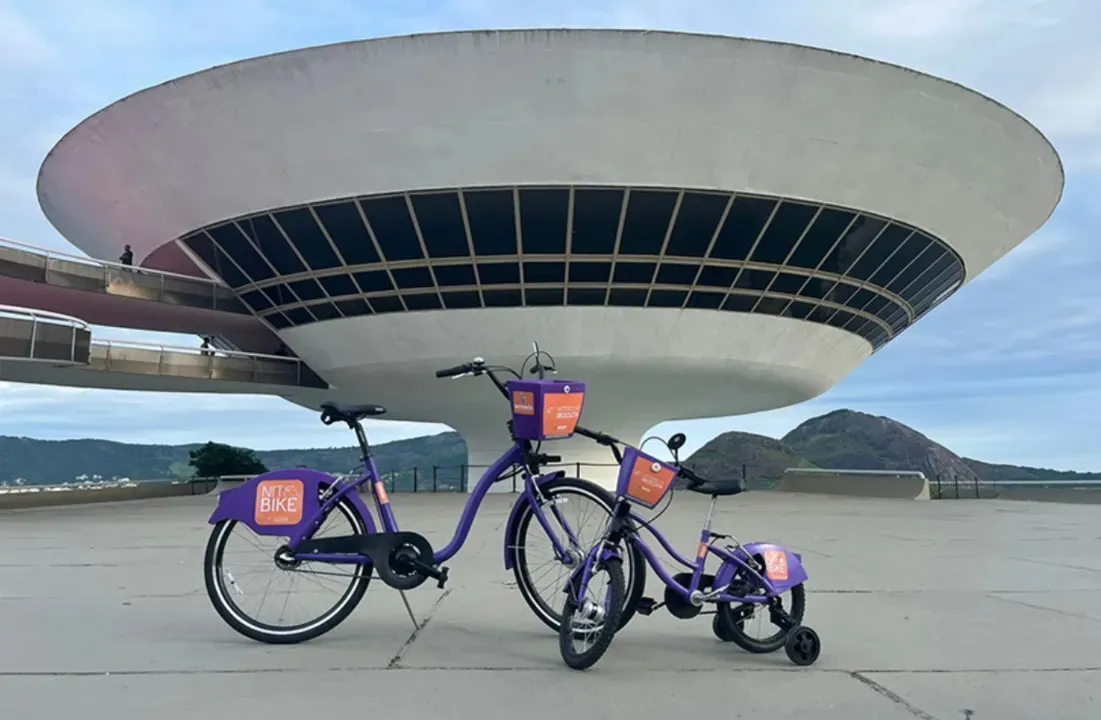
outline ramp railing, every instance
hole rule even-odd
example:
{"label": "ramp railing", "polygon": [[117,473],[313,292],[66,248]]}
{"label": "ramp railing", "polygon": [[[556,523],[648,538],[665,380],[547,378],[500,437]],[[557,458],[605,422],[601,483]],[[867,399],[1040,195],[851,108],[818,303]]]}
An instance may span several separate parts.
{"label": "ramp railing", "polygon": [[88,364],[90,353],[91,331],[87,323],[77,318],[52,312],[0,304],[0,358],[61,364]]}
{"label": "ramp railing", "polygon": [[0,275],[17,279],[77,290],[98,292],[176,305],[244,314],[253,314],[223,282],[208,278],[143,268],[56,251],[0,237]]}

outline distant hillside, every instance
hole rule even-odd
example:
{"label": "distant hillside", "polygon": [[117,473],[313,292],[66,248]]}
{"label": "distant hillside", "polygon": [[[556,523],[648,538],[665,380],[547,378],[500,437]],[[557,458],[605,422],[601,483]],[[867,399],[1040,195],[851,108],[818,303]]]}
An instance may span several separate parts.
{"label": "distant hillside", "polygon": [[[716,478],[738,476],[744,464],[751,487],[772,488],[782,472],[789,467],[812,467],[881,470],[921,470],[932,481],[937,477],[1002,482],[1026,480],[1035,482],[1100,479],[1101,475],[987,463],[963,458],[911,428],[891,419],[849,410],[838,410],[802,423],[780,440],[742,432],[730,432],[717,436],[685,460],[705,476]],[[189,477],[188,452],[199,444],[170,446],[125,444],[100,440],[47,441],[0,436],[0,483],[24,477],[30,484],[51,484],[74,480],[78,476],[124,477],[145,480]],[[412,487],[412,468],[418,468],[420,487],[431,486],[433,465],[441,468],[438,479],[441,484],[457,485],[466,459],[466,444],[457,433],[451,432],[376,445],[374,451],[381,473],[393,472],[399,488]],[[358,463],[358,451],[351,447],[336,448],[296,449],[257,452],[261,460],[271,469],[304,466],[334,473],[346,473]]]}
{"label": "distant hillside", "polygon": [[706,478],[719,479],[739,477],[744,468],[751,488],[762,489],[773,487],[785,469],[796,467],[813,467],[812,463],[801,457],[781,441],[764,436],[741,432],[727,432],[711,440],[691,455],[685,463]]}
{"label": "distant hillside", "polygon": [[962,459],[983,481],[992,482],[1039,482],[1101,480],[1101,473],[1086,473],[1000,464],[991,464],[967,458]]}
{"label": "distant hillside", "polygon": [[[136,480],[183,478],[191,476],[188,453],[201,444],[168,446],[128,444],[101,440],[48,441],[0,436],[0,482],[23,478],[30,484],[52,484],[70,481],[79,476],[126,477]],[[452,467],[466,463],[466,444],[457,433],[448,432],[373,446],[373,451],[381,472],[399,471],[418,467],[431,473],[432,465]],[[305,466],[335,473],[347,472],[358,464],[358,448],[334,448],[258,451],[261,461],[270,468]]]}

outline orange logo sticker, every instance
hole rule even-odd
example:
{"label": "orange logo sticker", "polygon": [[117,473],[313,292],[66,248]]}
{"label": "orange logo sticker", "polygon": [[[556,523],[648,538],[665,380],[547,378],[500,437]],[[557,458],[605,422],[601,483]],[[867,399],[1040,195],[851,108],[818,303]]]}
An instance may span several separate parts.
{"label": "orange logo sticker", "polygon": [[768,550],[763,553],[765,564],[766,574],[769,580],[778,581],[786,581],[789,577],[786,551]]}
{"label": "orange logo sticker", "polygon": [[256,489],[255,510],[255,523],[261,526],[286,526],[299,524],[303,516],[304,494],[304,483],[299,480],[267,480],[259,482]]}
{"label": "orange logo sticker", "polygon": [[701,541],[698,547],[697,558],[702,558],[706,557],[709,551],[709,543]]}
{"label": "orange logo sticker", "polygon": [[580,393],[548,393],[543,396],[543,404],[542,433],[545,438],[565,437],[573,433],[579,421],[583,404],[584,392]]}
{"label": "orange logo sticker", "polygon": [[389,500],[387,492],[384,485],[384,482],[380,480],[375,483],[376,496],[381,504],[388,504]]}
{"label": "orange logo sticker", "polygon": [[534,415],[534,396],[532,392],[524,391],[515,391],[512,393],[513,403],[513,412],[518,415]]}
{"label": "orange logo sticker", "polygon": [[641,456],[635,460],[631,473],[626,495],[631,499],[644,504],[653,508],[663,497],[675,478],[675,470]]}

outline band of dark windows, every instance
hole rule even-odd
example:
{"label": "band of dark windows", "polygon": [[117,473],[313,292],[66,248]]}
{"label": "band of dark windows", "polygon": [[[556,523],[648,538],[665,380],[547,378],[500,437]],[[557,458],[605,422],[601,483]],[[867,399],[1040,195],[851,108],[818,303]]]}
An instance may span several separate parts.
{"label": "band of dark windows", "polygon": [[943,242],[907,225],[839,208],[761,196],[661,189],[579,188],[468,189],[358,198],[274,211],[212,225],[183,238],[188,246],[276,328],[362,314],[452,308],[570,305],[682,307],[784,315],[843,328],[865,337],[877,349],[931,307],[964,278],[963,262]]}

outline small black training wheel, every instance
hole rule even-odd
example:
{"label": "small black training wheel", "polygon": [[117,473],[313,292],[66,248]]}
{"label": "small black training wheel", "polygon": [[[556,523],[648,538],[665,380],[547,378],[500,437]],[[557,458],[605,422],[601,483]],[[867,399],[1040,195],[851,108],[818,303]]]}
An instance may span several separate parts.
{"label": "small black training wheel", "polygon": [[786,655],[795,664],[801,666],[808,666],[813,664],[819,657],[821,646],[819,637],[813,629],[805,626],[797,626],[790,631],[784,646]]}

